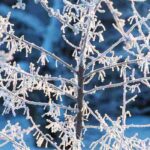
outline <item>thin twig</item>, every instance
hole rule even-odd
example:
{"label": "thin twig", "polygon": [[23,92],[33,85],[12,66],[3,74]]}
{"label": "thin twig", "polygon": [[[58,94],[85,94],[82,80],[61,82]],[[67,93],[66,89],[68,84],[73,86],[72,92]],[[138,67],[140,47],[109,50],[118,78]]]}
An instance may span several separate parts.
{"label": "thin twig", "polygon": [[126,83],[122,82],[118,83],[110,84],[98,87],[96,87],[88,91],[83,92],[86,94],[84,95],[87,95],[92,94],[96,92],[96,91],[103,90],[110,88],[114,88],[122,86],[125,84],[130,84],[144,81],[145,80],[150,80],[150,77],[143,77],[136,79],[132,80],[128,80]]}
{"label": "thin twig", "polygon": [[69,106],[70,107],[66,106],[65,106],[62,104],[51,103],[39,102],[28,100],[24,98],[17,95],[5,88],[0,87],[0,90],[5,92],[13,96],[14,97],[15,97],[20,100],[27,104],[31,105],[44,107],[48,107],[52,106],[62,108],[60,109],[68,110],[73,112],[77,112],[77,109],[72,108]]}
{"label": "thin twig", "polygon": [[103,70],[109,69],[121,66],[133,64],[139,62],[137,61],[141,61],[144,59],[133,59],[135,60],[126,61],[118,63],[111,65],[96,69],[84,75],[85,80],[86,78],[91,76],[91,75],[99,72]]}
{"label": "thin twig", "polygon": [[[87,70],[91,65],[95,64],[95,62],[99,60],[99,59],[103,57],[107,54],[122,42],[125,40],[125,37],[121,37],[121,38],[106,50],[96,58],[92,61],[86,66]],[[135,24],[131,27],[130,28],[126,33],[126,35],[129,35],[138,24],[137,23]],[[149,15],[147,18],[143,18],[143,19],[139,21],[139,23],[143,23],[147,21],[150,17]]]}
{"label": "thin twig", "polygon": [[54,54],[48,51],[42,47],[38,46],[35,44],[23,39],[21,39],[18,37],[14,35],[7,32],[5,32],[5,34],[18,41],[22,40],[20,41],[22,42],[33,48],[35,48],[35,49],[40,51],[44,53],[48,56],[52,57],[54,59],[67,68],[73,72],[76,73],[76,70],[72,67],[73,66],[68,64],[68,63],[61,59],[57,56]]}

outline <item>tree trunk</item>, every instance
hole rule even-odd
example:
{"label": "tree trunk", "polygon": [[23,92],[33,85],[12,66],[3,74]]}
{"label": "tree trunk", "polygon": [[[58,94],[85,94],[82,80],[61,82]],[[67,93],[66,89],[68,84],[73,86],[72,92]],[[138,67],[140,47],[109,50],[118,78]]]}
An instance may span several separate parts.
{"label": "tree trunk", "polygon": [[76,128],[76,135],[77,139],[80,139],[82,135],[82,118],[83,120],[82,115],[83,100],[84,98],[83,88],[84,76],[83,78],[84,69],[82,65],[79,66],[78,75],[78,84],[80,88],[78,90],[77,104],[78,110],[77,118],[75,119],[77,119]]}

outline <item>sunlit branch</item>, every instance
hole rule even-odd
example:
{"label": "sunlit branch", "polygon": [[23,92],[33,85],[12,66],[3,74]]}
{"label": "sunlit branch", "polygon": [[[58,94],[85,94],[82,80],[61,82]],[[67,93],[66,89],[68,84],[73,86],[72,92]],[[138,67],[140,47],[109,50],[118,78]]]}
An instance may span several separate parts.
{"label": "sunlit branch", "polygon": [[0,132],[0,139],[1,137],[4,141],[5,138],[6,142],[2,142],[4,143],[0,144],[0,148],[1,147],[8,143],[9,142],[10,142],[15,145],[24,150],[26,149],[24,146],[14,140],[8,135],[2,132]]}
{"label": "sunlit branch", "polygon": [[51,57],[57,61],[61,64],[66,67],[73,72],[76,73],[76,70],[70,65],[64,61],[54,54],[46,50],[42,47],[40,47],[35,44],[23,39],[21,39],[14,35],[7,32],[5,32],[5,34],[10,36],[12,38],[18,41],[20,41],[20,40],[24,43],[33,48],[35,48],[35,49],[40,51]]}
{"label": "sunlit branch", "polygon": [[[127,129],[130,128],[149,128],[150,126],[150,124],[138,124],[140,125],[135,124],[131,124],[129,125],[122,125],[122,127]],[[85,128],[90,129],[88,128],[93,129],[98,129],[99,131],[100,127],[101,126],[91,125],[87,125],[83,126],[83,128],[87,129]]]}
{"label": "sunlit branch", "polygon": [[78,50],[81,50],[81,47],[75,45],[69,41],[65,35],[62,35],[63,38],[66,43],[72,47]]}
{"label": "sunlit branch", "polygon": [[60,77],[45,76],[36,74],[32,74],[23,70],[20,68],[15,67],[10,65],[6,63],[0,63],[0,67],[5,67],[3,66],[7,67],[16,72],[19,74],[25,75],[26,76],[31,77],[44,81],[64,81],[64,82],[72,85],[78,88],[79,88],[77,84],[70,80],[59,76]]}
{"label": "sunlit branch", "polygon": [[[125,37],[121,37],[118,41],[117,39],[117,42],[116,42],[106,50],[102,53],[100,54],[99,55],[99,56],[89,63],[88,64],[86,67],[87,69],[92,65],[96,63],[96,61],[100,60],[99,59],[103,57],[110,52],[121,43],[121,42],[126,41]],[[126,33],[126,35],[129,35],[134,29],[138,24],[137,23],[133,25],[132,24],[132,28],[131,26],[130,28]],[[148,17],[142,19],[142,20],[139,21],[139,23],[143,23],[147,21],[148,19],[149,21],[150,15],[146,16]]]}
{"label": "sunlit branch", "polygon": [[24,98],[19,96],[7,89],[2,87],[0,87],[0,90],[5,92],[12,96],[13,97],[14,97],[19,100],[20,100],[25,103],[31,105],[44,107],[48,107],[52,106],[57,107],[61,109],[68,110],[73,112],[77,112],[79,110],[69,107],[71,106],[65,106],[62,104],[57,104],[52,102],[50,103],[40,102],[28,100]]}
{"label": "sunlit branch", "polygon": [[67,22],[62,15],[61,15],[59,11],[55,11],[51,8],[49,7],[44,3],[40,0],[40,3],[41,5],[45,10],[48,14],[49,16],[53,16],[54,17],[63,24],[66,24],[67,26],[68,27],[73,30],[74,30],[74,28],[71,24],[67,23]]}
{"label": "sunlit branch", "polygon": [[123,86],[124,84],[130,84],[144,81],[145,80],[150,80],[150,77],[142,77],[137,79],[131,80],[127,80],[127,82],[125,83],[124,82],[116,83],[112,84],[112,83],[107,85],[96,87],[88,91],[83,92],[86,94],[84,95],[94,94],[96,91],[103,90],[111,88],[114,88]]}
{"label": "sunlit branch", "polygon": [[144,59],[134,59],[136,60],[131,60],[122,62],[107,66],[105,66],[101,68],[96,69],[84,75],[84,77],[85,79],[89,77],[93,74],[95,74],[103,70],[111,69],[117,67],[121,67],[121,66],[133,64],[143,60]]}
{"label": "sunlit branch", "polygon": [[36,125],[36,124],[33,120],[30,114],[29,109],[27,109],[26,113],[28,121],[29,119],[30,121],[31,122],[33,127],[38,133],[37,132],[38,136],[40,134],[44,139],[44,141],[45,139],[47,143],[48,142],[53,146],[56,148],[58,149],[56,150],[61,150],[56,143],[57,142],[52,141],[53,139],[50,135],[46,134],[45,134],[40,130],[38,125]]}

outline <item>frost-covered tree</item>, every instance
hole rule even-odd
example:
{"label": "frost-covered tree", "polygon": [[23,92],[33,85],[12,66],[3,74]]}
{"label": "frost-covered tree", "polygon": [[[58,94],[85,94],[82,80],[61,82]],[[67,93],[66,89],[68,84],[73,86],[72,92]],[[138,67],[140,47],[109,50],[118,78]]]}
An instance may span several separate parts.
{"label": "frost-covered tree", "polygon": [[[75,65],[65,61],[49,51],[37,45],[26,40],[23,36],[17,37],[13,28],[14,25],[9,21],[11,14],[9,13],[6,18],[0,15],[0,45],[6,48],[8,51],[0,50],[0,95],[3,99],[3,107],[4,105],[3,115],[11,113],[15,116],[17,115],[16,110],[24,109],[23,115],[31,122],[31,126],[26,129],[22,129],[19,124],[12,125],[9,120],[7,125],[0,133],[0,138],[4,141],[0,146],[5,146],[8,142],[12,142],[13,146],[16,150],[25,150],[30,149],[24,141],[24,135],[33,133],[37,141],[37,146],[43,146],[48,147],[48,143],[52,145],[59,150],[64,149],[77,150],[84,149],[84,134],[91,128],[99,131],[101,138],[91,142],[90,149],[113,150],[146,150],[150,149],[150,142],[149,138],[143,140],[138,138],[137,134],[129,138],[124,134],[128,128],[141,128],[150,127],[150,124],[137,125],[139,124],[126,124],[127,116],[131,116],[130,112],[127,108],[127,105],[135,101],[142,85],[150,87],[150,72],[149,68],[150,62],[150,28],[149,24],[150,14],[148,11],[146,16],[141,16],[136,8],[136,3],[140,3],[144,0],[131,0],[127,2],[131,5],[132,13],[129,18],[124,18],[119,10],[114,5],[112,0],[76,0],[74,3],[68,0],[63,0],[64,6],[62,11],[53,8],[49,5],[47,0],[35,0],[35,4],[40,4],[50,17],[56,18],[61,24],[62,37],[69,47],[74,49],[72,56],[76,63]],[[122,104],[120,107],[122,112],[120,116],[115,120],[106,115],[102,116],[98,110],[93,110],[90,106],[88,99],[89,95],[94,94],[99,91],[119,87],[122,91]],[[107,29],[100,19],[99,15],[105,15],[105,10],[103,7],[103,3],[105,4],[112,15],[114,22],[112,25],[120,35],[120,38],[106,50],[97,49],[97,46],[104,42],[106,38],[104,35]],[[49,133],[45,134],[40,130],[40,126],[35,123],[32,117],[29,105],[40,107],[48,111],[41,117],[48,118],[46,128],[57,134],[60,140],[56,141]],[[30,63],[29,72],[22,69],[13,59],[14,53],[25,51],[27,57],[36,50],[41,53],[37,63],[40,64],[38,69],[34,63]],[[72,78],[67,79],[62,75],[55,77],[49,74],[40,75],[40,65],[48,65],[50,58],[55,60],[57,65],[67,68],[72,73]],[[48,99],[47,102],[31,100],[29,94],[35,91],[42,91]],[[112,74],[116,72],[120,75],[118,82],[107,81],[108,69]],[[67,36],[68,30],[80,39],[78,43],[74,43]],[[19,0],[12,8],[26,9],[25,1]],[[88,123],[89,117],[93,117],[98,123],[98,125],[93,125]],[[64,101],[66,97],[73,101],[73,106],[65,105]],[[116,51],[116,47],[119,45],[123,46],[121,56]],[[97,80],[99,86],[93,86],[93,80]]]}

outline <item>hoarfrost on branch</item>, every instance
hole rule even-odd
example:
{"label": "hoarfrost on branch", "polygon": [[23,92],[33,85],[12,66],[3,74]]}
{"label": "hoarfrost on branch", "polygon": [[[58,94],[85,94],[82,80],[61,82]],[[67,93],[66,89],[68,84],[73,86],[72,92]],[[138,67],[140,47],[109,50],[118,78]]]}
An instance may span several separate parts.
{"label": "hoarfrost on branch", "polygon": [[[13,28],[14,25],[10,22],[11,13],[5,17],[0,15],[0,45],[6,45],[8,52],[1,50],[0,53],[0,95],[3,99],[3,107],[4,105],[3,115],[11,113],[15,116],[17,115],[17,110],[23,109],[27,120],[31,121],[31,127],[22,130],[19,124],[11,124],[9,121],[5,127],[0,133],[0,137],[3,141],[0,147],[5,146],[8,142],[12,142],[13,147],[17,150],[24,150],[31,149],[24,143],[24,134],[33,133],[39,147],[43,146],[48,147],[48,143],[52,145],[58,150],[67,148],[71,150],[80,150],[84,148],[84,144],[83,139],[85,134],[89,128],[98,129],[100,133],[104,131],[100,139],[92,142],[90,148],[93,150],[99,148],[102,150],[122,150],[120,149],[130,150],[137,149],[142,150],[146,150],[150,149],[150,139],[140,140],[136,134],[130,138],[125,135],[125,131],[129,128],[150,128],[150,124],[138,125],[131,124],[131,125],[126,124],[126,120],[131,114],[127,107],[128,104],[135,101],[142,85],[150,87],[150,72],[149,68],[150,62],[150,29],[149,25],[150,13],[148,12],[147,16],[142,17],[136,8],[136,3],[145,1],[139,0],[129,0],[132,10],[132,16],[126,19],[122,18],[122,13],[116,8],[111,0],[77,0],[76,4],[67,0],[63,0],[64,6],[62,11],[52,8],[49,4],[47,0],[35,0],[34,2],[39,5],[48,13],[49,17],[55,17],[61,24],[62,38],[68,45],[74,49],[72,57],[76,62],[76,66],[71,65],[48,50],[26,40],[23,36],[17,37]],[[121,115],[115,120],[111,119],[107,114],[103,116],[96,110],[92,110],[86,97],[99,91],[118,87],[122,87],[123,91],[122,95]],[[39,75],[40,67],[36,68],[34,64],[30,63],[28,72],[22,69],[13,59],[14,53],[25,51],[27,57],[35,50],[40,51],[40,56],[36,63],[43,65],[47,65],[50,59],[54,59],[59,64],[71,71],[73,78],[68,79],[61,76],[55,78],[51,74]],[[106,40],[104,34],[107,30],[101,19],[96,15],[105,13],[102,3],[106,4],[109,11],[112,15],[114,20],[113,27],[121,36],[118,40],[107,49],[102,51],[94,45],[95,41],[100,44]],[[33,105],[39,107],[48,108],[48,112],[42,115],[42,117],[48,116],[52,119],[46,119],[48,124],[45,128],[50,129],[52,133],[59,133],[60,142],[57,143],[51,135],[45,134],[40,130],[40,126],[35,123],[30,113],[29,105]],[[117,83],[106,83],[107,75],[106,70],[110,70],[113,72],[119,72],[122,81]],[[49,100],[45,102],[33,100],[30,100],[29,93],[37,90],[42,91]],[[76,35],[80,35],[80,41],[78,45],[70,41],[67,37],[67,31],[68,27]],[[97,74],[98,80],[101,86],[94,86],[92,89],[86,90],[86,86],[90,84]],[[115,49],[119,44],[123,45],[123,52],[127,54],[123,56],[117,56]],[[11,6],[15,9],[25,9],[25,1],[18,0],[15,6]],[[99,122],[98,126],[87,124],[88,118],[92,116]],[[75,106],[65,106],[63,102],[65,96],[72,100]],[[136,71],[141,71],[142,77],[136,77]],[[64,111],[64,120],[61,120],[62,110]],[[130,26],[126,31],[126,21]],[[138,34],[136,36],[132,31],[137,30]],[[59,82],[59,85],[55,85],[53,81]],[[127,95],[132,93],[131,98]],[[54,95],[55,100],[52,99]]]}

